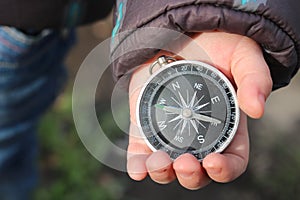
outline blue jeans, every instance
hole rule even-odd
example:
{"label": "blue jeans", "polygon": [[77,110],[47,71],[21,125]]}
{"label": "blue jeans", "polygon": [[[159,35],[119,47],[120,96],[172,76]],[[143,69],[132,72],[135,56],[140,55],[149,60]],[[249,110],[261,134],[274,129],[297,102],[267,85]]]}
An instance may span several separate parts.
{"label": "blue jeans", "polygon": [[50,30],[45,30],[36,35],[28,35],[13,28],[0,26],[0,200],[10,200],[29,199],[29,195],[36,183],[37,179],[36,160],[37,150],[36,127],[40,117],[51,104],[59,93],[66,78],[66,71],[63,64],[64,58],[69,49],[75,41],[74,31],[65,32]]}

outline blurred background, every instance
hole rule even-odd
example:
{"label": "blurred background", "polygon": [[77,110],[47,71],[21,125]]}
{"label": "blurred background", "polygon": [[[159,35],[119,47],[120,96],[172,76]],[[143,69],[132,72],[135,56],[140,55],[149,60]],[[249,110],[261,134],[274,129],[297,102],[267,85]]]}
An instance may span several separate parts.
{"label": "blurred background", "polygon": [[[78,29],[78,41],[70,53],[66,61],[69,71],[69,81],[64,92],[57,100],[55,104],[44,117],[39,128],[40,152],[39,158],[40,182],[35,194],[35,200],[51,200],[55,199],[72,200],[162,200],[175,198],[179,200],[184,199],[200,199],[227,200],[231,199],[256,200],[274,199],[272,200],[300,199],[300,94],[299,90],[300,84],[300,74],[296,76],[288,87],[273,92],[267,103],[265,115],[261,120],[249,120],[249,125],[251,145],[251,152],[249,165],[246,173],[231,183],[226,184],[212,183],[203,189],[196,191],[189,191],[182,188],[177,182],[167,185],[159,185],[148,179],[138,182],[130,180],[126,173],[117,171],[104,166],[91,155],[87,151],[81,142],[76,132],[72,116],[72,88],[75,75],[83,60],[92,49],[104,39],[110,36],[112,27],[111,16],[104,20]],[[126,147],[127,139],[114,122],[109,109],[111,91],[114,87],[109,70],[103,79],[107,87],[101,89],[97,95],[97,110],[102,127],[109,132],[109,138]]]}

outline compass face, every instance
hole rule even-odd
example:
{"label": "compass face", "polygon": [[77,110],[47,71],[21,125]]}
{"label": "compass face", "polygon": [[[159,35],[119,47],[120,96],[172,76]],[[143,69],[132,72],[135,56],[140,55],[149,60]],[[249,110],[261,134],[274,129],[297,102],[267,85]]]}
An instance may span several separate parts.
{"label": "compass face", "polygon": [[180,155],[186,153],[191,153],[199,160],[201,160],[210,153],[223,151],[228,145],[232,139],[237,129],[239,118],[239,109],[237,103],[235,91],[229,80],[219,71],[210,65],[197,61],[191,61],[183,60],[167,64],[150,77],[140,94],[137,109],[137,118],[140,130],[144,134],[146,142],[153,151],[162,150],[168,153],[172,159],[176,159]]}

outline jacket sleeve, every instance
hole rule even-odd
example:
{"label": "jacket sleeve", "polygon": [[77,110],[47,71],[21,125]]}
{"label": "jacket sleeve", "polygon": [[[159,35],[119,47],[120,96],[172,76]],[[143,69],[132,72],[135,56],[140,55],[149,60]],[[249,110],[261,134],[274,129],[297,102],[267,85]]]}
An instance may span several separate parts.
{"label": "jacket sleeve", "polygon": [[182,33],[210,31],[211,30],[218,30],[243,35],[251,38],[259,44],[263,50],[264,56],[266,61],[269,65],[273,82],[273,89],[279,88],[288,84],[299,68],[300,50],[300,15],[297,13],[300,8],[300,0],[189,0],[119,0],[117,3],[116,22],[112,37],[112,41],[111,56],[113,61],[113,72],[114,78],[118,80],[126,74],[130,77],[130,70],[146,61],[157,53],[158,48],[136,48],[130,49],[129,44],[136,46],[140,43],[154,42],[159,39],[159,44],[164,45],[177,38],[175,35],[165,35],[159,31],[154,34],[143,34],[140,36],[136,33],[139,28],[154,27],[165,28],[178,31]]}

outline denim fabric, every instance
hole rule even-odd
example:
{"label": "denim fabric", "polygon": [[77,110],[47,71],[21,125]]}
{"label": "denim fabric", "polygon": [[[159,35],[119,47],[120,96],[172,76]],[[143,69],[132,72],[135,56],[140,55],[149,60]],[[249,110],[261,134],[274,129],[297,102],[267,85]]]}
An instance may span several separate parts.
{"label": "denim fabric", "polygon": [[66,78],[66,71],[63,64],[64,57],[74,41],[74,31],[62,34],[62,31],[44,30],[40,34],[32,36],[27,35],[22,32],[10,27],[0,26],[0,200],[25,200],[36,183],[37,177],[36,162],[37,146],[36,131],[37,123],[39,118],[51,104],[59,93]]}

